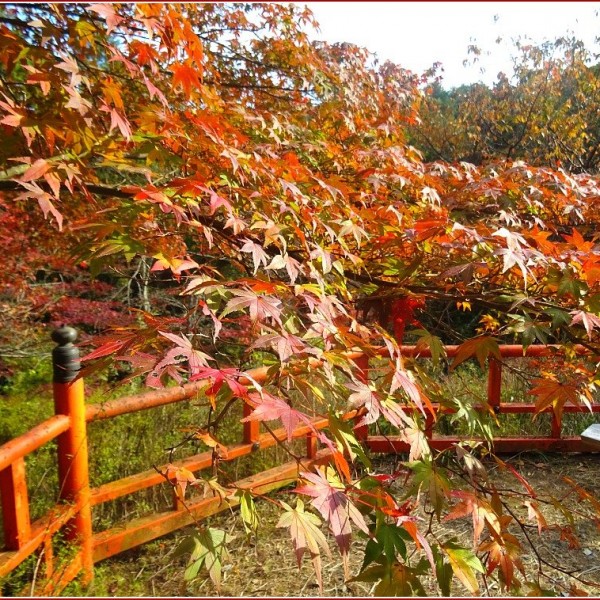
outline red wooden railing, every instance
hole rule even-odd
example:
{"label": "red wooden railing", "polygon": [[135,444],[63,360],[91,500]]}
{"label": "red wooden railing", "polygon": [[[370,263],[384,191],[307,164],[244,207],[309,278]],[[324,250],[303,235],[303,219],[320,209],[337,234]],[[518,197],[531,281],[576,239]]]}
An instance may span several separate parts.
{"label": "red wooden railing", "polygon": [[[44,579],[37,591],[41,595],[57,594],[75,577],[82,574],[84,583],[92,580],[94,563],[157,538],[234,505],[236,500],[224,504],[219,497],[188,501],[185,506],[174,497],[172,509],[130,521],[125,525],[98,532],[92,529],[92,507],[165,482],[166,468],[150,470],[94,488],[90,487],[88,470],[87,423],[182,401],[194,397],[208,382],[200,381],[182,386],[118,399],[99,405],[86,406],[83,379],[77,377],[79,366],[78,350],[73,344],[77,333],[69,328],[63,328],[52,335],[58,345],[53,352],[55,415],[0,447],[0,492],[4,529],[5,550],[0,553],[0,581],[28,557],[37,552],[44,562]],[[48,442],[57,438],[60,501],[42,518],[31,524],[26,481],[25,457]],[[328,451],[318,449],[314,431],[307,425],[294,430],[294,438],[306,437],[306,458],[300,462],[291,462],[237,481],[238,487],[264,493],[286,486],[297,479],[299,470],[329,461]],[[584,451],[590,448],[579,436],[562,438],[559,424],[554,420],[549,436],[498,438],[494,442],[497,453],[536,449],[549,451]],[[241,442],[228,448],[226,460],[230,461],[274,445],[288,437],[283,429],[261,433],[258,422],[245,422]],[[492,358],[489,363],[487,403],[498,413],[534,413],[534,405],[529,403],[502,403],[500,395],[502,363]],[[355,430],[373,452],[403,452],[408,446],[397,437],[369,435],[366,426]],[[67,568],[55,569],[52,547],[52,537],[61,529],[76,551]],[[502,358],[544,357],[553,355],[557,350],[551,346],[529,346],[524,352],[522,346],[499,346]],[[177,461],[174,465],[195,472],[211,467],[212,451]],[[450,447],[462,438],[435,435],[432,419],[425,424],[430,447],[442,450]],[[348,355],[356,363],[363,379],[368,375],[368,359],[358,352]],[[429,357],[428,351],[419,351],[413,346],[406,346],[401,349],[405,356]],[[267,368],[257,368],[248,373],[257,383],[265,380]],[[313,420],[315,429],[327,428],[327,418]],[[448,357],[456,355],[458,346],[445,346]],[[565,412],[582,412],[586,407],[566,406]],[[588,352],[585,348],[579,347],[574,350],[582,355]],[[354,411],[344,416],[351,419],[357,416]],[[600,412],[600,406],[593,405],[594,412]]]}

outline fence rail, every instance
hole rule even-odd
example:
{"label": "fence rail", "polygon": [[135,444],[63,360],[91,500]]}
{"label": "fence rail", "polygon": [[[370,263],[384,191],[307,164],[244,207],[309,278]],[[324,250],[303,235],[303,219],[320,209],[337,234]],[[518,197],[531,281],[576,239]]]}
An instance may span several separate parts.
{"label": "fence rail", "polygon": [[[77,377],[79,369],[79,353],[74,343],[77,334],[70,328],[62,328],[52,334],[57,345],[53,352],[55,415],[0,447],[0,495],[3,519],[5,550],[0,553],[0,580],[35,552],[43,553],[45,579],[39,591],[41,595],[57,594],[77,576],[82,575],[84,584],[92,580],[94,563],[157,538],[231,506],[237,502],[223,503],[219,497],[194,500],[184,506],[177,500],[175,489],[172,509],[130,521],[125,525],[94,533],[92,527],[92,507],[162,483],[169,479],[174,482],[166,466],[133,475],[93,488],[89,484],[87,444],[87,423],[183,401],[193,397],[209,382],[200,381],[173,388],[125,397],[98,405],[85,405],[84,380]],[[55,438],[58,446],[59,501],[43,518],[31,523],[26,481],[25,457]],[[236,487],[264,493],[283,487],[297,479],[300,466],[306,470],[313,465],[326,463],[331,457],[328,451],[318,449],[314,430],[328,427],[327,418],[315,418],[310,426],[304,425],[295,429],[293,438],[306,438],[305,458],[299,463],[294,461],[237,481]],[[493,440],[496,452],[511,452],[534,449],[548,451],[585,451],[591,448],[580,436],[562,437],[560,424],[553,416],[549,436],[503,437]],[[228,447],[226,461],[231,461],[275,445],[288,437],[284,429],[261,433],[258,421],[245,422],[241,442]],[[488,362],[487,403],[496,414],[533,413],[536,407],[531,403],[501,403],[502,362],[492,357]],[[357,435],[372,452],[405,452],[409,447],[397,436],[369,435],[367,427],[355,428]],[[528,346],[507,345],[499,347],[501,358],[548,357],[558,352],[555,346]],[[77,551],[66,568],[55,569],[51,538],[60,530]],[[172,466],[195,472],[210,468],[213,454],[209,451],[174,462]],[[425,428],[430,447],[440,450],[450,448],[462,437],[434,435],[432,419]],[[359,353],[352,353],[347,356],[355,362],[363,380],[368,377],[369,359]],[[431,357],[430,351],[404,345],[401,353],[407,357]],[[247,383],[265,381],[267,369],[263,367],[248,372]],[[447,357],[457,355],[459,346],[445,346]],[[564,412],[582,412],[586,407],[566,406]],[[352,411],[344,416],[349,419],[357,418],[357,411]],[[589,351],[580,346],[573,350],[580,355]],[[600,412],[600,405],[592,405],[593,412]],[[245,416],[252,408],[244,405]],[[437,406],[440,413],[450,410]]]}

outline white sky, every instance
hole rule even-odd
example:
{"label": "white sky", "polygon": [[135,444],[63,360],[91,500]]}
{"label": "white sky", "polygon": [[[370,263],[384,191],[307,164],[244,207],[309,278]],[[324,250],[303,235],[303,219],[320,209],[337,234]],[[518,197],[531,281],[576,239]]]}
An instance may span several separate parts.
{"label": "white sky", "polygon": [[[600,49],[594,38],[600,35],[600,2],[306,2],[319,22],[322,31],[314,37],[331,42],[352,42],[377,54],[380,60],[389,59],[417,73],[422,72],[438,61],[444,65],[444,88],[482,80],[490,85],[500,70],[511,73],[511,38],[526,36],[536,43],[571,33],[586,43],[586,47]],[[489,55],[480,57],[479,64],[467,69],[463,66],[468,46],[474,42]],[[504,40],[499,44],[495,44],[498,37]],[[481,73],[481,65],[486,67],[485,73]]]}

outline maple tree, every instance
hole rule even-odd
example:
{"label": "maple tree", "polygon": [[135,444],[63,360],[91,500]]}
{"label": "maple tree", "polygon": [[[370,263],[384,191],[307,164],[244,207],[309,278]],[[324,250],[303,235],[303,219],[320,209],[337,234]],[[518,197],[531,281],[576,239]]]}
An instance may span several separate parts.
{"label": "maple tree", "polygon": [[[236,403],[252,408],[245,422],[281,422],[290,437],[296,424],[311,426],[313,416],[329,416],[330,429],[313,433],[333,454],[332,466],[302,474],[298,489],[331,530],[346,562],[353,533],[368,537],[364,564],[356,579],[376,582],[376,594],[422,593],[421,575],[435,572],[441,591],[449,595],[452,573],[471,593],[477,593],[481,574],[496,574],[508,590],[541,583],[524,574],[514,530],[528,531],[505,498],[484,481],[485,468],[468,446],[434,456],[426,443],[425,422],[437,418],[431,398],[437,384],[401,353],[406,326],[417,328],[418,344],[439,360],[443,352],[439,329],[428,331],[420,314],[436,301],[482,312],[478,333],[463,341],[453,365],[498,356],[499,339],[557,344],[561,369],[544,375],[532,385],[541,411],[551,406],[559,420],[566,402],[591,402],[600,377],[598,363],[574,355],[572,346],[583,343],[597,357],[600,340],[600,253],[597,240],[600,191],[595,175],[544,166],[548,154],[528,164],[509,153],[491,155],[475,164],[453,154],[450,161],[426,162],[409,141],[427,113],[426,80],[390,63],[378,64],[367,51],[352,45],[309,41],[310,10],[282,4],[62,4],[54,5],[4,5],[0,10],[0,123],[3,135],[0,216],[16,228],[6,242],[58,256],[60,269],[88,277],[121,277],[128,288],[137,280],[135,310],[105,316],[112,324],[85,359],[102,365],[125,360],[152,386],[206,378],[211,411],[197,438],[219,454],[218,426]],[[409,495],[403,499],[391,485],[399,475],[374,474],[356,430],[341,417],[350,408],[358,410],[358,428],[385,419],[410,446],[407,471]],[[294,508],[283,502],[279,527],[289,527],[298,561],[307,551],[320,578],[320,551],[326,549],[318,515],[305,509],[300,496]],[[193,557],[187,576],[194,577],[202,565],[218,585],[228,537],[223,531],[203,528],[186,547]],[[434,537],[431,527],[417,518],[418,498],[424,497],[437,520],[473,516],[473,547]],[[177,477],[181,500],[188,485],[203,485],[226,499],[227,481],[200,481],[188,472]],[[377,357],[377,382],[367,381],[348,353]],[[246,529],[257,527],[252,495],[237,490]],[[525,505],[537,529],[548,528],[534,494]],[[264,383],[253,381],[247,370],[256,364],[269,366]],[[44,235],[28,244],[30,222]],[[32,272],[19,274],[24,291]],[[162,283],[169,301],[157,302]],[[468,474],[451,483],[452,472]],[[15,301],[14,283],[5,293]]]}

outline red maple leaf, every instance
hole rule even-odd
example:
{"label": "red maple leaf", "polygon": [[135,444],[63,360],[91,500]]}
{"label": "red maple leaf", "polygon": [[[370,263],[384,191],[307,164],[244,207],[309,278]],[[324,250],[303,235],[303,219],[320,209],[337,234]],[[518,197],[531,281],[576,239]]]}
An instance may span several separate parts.
{"label": "red maple leaf", "polygon": [[198,368],[196,373],[189,380],[193,381],[206,378],[212,380],[212,385],[206,390],[206,394],[210,396],[216,395],[219,391],[224,383],[226,383],[235,397],[248,397],[248,391],[247,387],[240,383],[238,379],[242,374],[238,369],[232,368],[217,369],[209,367]]}
{"label": "red maple leaf", "polygon": [[280,420],[287,434],[288,442],[292,440],[294,430],[300,422],[302,422],[312,427],[309,417],[303,413],[292,408],[287,402],[264,391],[260,393],[254,392],[249,394],[248,398],[254,406],[254,411],[241,422],[256,421],[264,422],[262,421]]}

